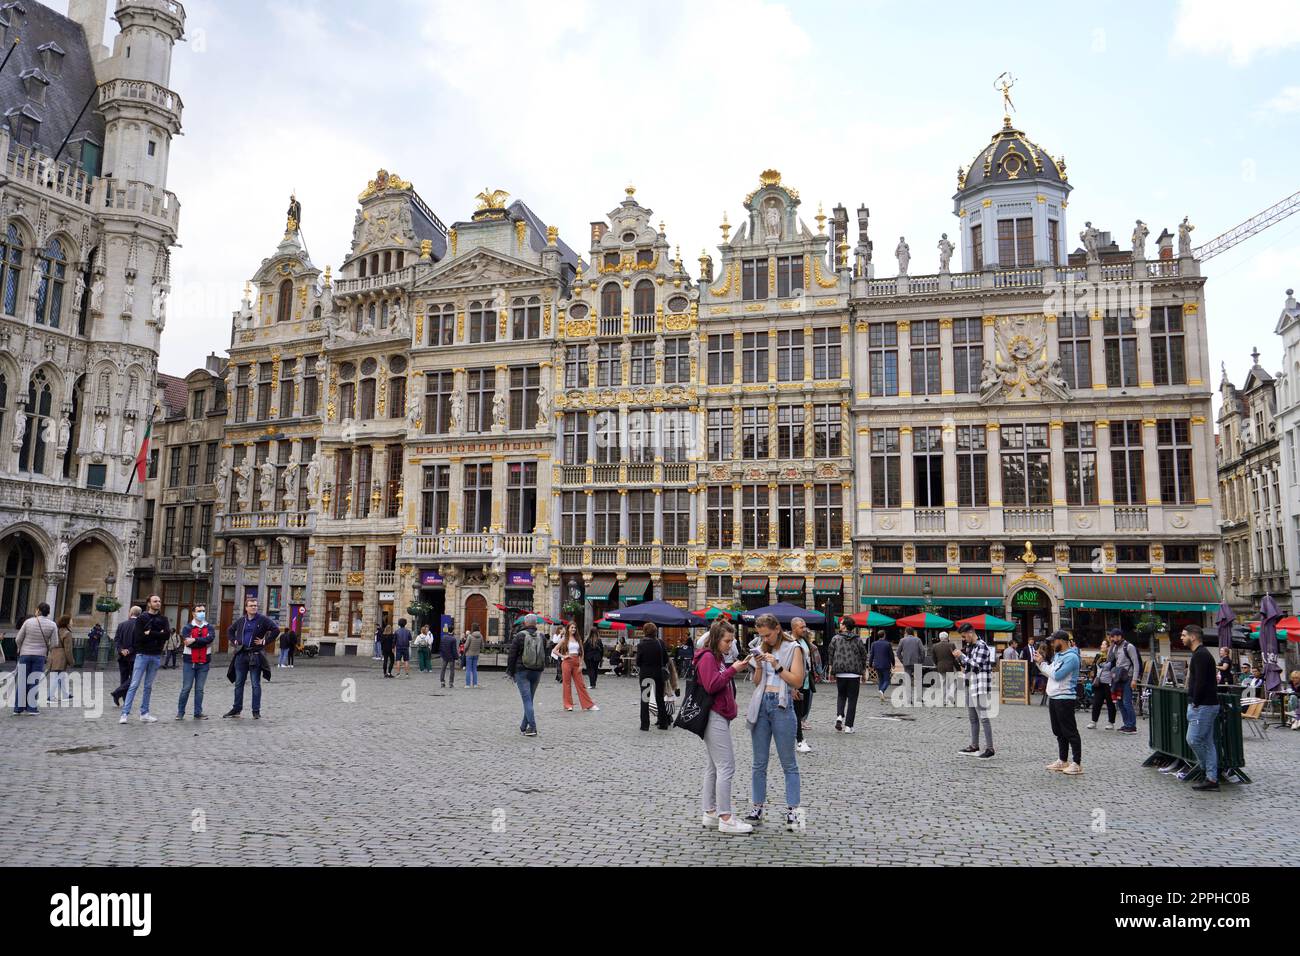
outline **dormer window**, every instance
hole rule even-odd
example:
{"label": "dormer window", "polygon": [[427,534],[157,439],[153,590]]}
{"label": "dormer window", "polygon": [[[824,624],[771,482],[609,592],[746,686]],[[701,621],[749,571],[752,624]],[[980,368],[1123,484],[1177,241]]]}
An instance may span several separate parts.
{"label": "dormer window", "polygon": [[61,75],[65,52],[57,43],[49,42],[37,48],[41,58],[42,67],[49,76],[57,78]]}
{"label": "dormer window", "polygon": [[22,72],[20,76],[23,81],[26,94],[29,100],[38,105],[44,105],[46,89],[49,85],[49,78],[40,69],[30,69]]}
{"label": "dormer window", "polygon": [[40,118],[30,107],[10,110],[5,114],[11,133],[12,139],[18,144],[30,147],[35,145],[40,127]]}

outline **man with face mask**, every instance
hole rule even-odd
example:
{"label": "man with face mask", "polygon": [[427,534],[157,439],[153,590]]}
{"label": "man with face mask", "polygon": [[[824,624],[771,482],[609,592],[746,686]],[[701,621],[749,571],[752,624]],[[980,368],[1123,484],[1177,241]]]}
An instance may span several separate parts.
{"label": "man with face mask", "polygon": [[1041,648],[1035,653],[1035,662],[1040,672],[1048,679],[1047,690],[1051,728],[1058,741],[1058,760],[1046,766],[1049,771],[1058,771],[1068,775],[1081,774],[1081,741],[1076,722],[1077,687],[1080,671],[1080,656],[1077,648],[1071,645],[1070,633],[1059,629],[1051,637],[1053,656],[1048,663]]}
{"label": "man with face mask", "polygon": [[200,603],[194,606],[191,623],[183,626],[181,633],[183,645],[183,682],[178,704],[177,720],[184,719],[190,693],[193,688],[195,702],[194,719],[208,719],[203,711],[204,689],[210,666],[209,649],[215,634],[206,620],[206,606]]}

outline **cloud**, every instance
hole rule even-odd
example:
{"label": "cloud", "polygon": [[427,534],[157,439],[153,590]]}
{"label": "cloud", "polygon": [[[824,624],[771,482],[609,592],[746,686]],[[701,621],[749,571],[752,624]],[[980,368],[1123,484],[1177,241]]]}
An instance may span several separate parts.
{"label": "cloud", "polygon": [[1257,113],[1263,116],[1272,116],[1300,112],[1300,86],[1287,86],[1276,95],[1263,104]]}
{"label": "cloud", "polygon": [[1188,53],[1219,57],[1226,56],[1231,64],[1242,68],[1259,54],[1271,54],[1300,44],[1300,5],[1293,0],[1236,0],[1231,4],[1216,0],[1181,0],[1170,46],[1173,52]]}

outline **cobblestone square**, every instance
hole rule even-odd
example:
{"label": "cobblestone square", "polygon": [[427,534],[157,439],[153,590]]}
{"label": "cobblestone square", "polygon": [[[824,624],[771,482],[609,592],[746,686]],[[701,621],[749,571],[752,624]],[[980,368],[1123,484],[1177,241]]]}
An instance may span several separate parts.
{"label": "cobblestone square", "polygon": [[[263,720],[221,720],[232,696],[220,658],[207,685],[208,722],[173,720],[181,671],[161,671],[153,692],[155,724],[118,724],[111,702],[99,719],[85,719],[81,710],[43,708],[40,718],[5,716],[0,786],[7,826],[0,830],[0,851],[11,864],[101,865],[372,864],[536,865],[661,863],[918,865],[1117,864],[1135,865],[1286,864],[1294,861],[1300,817],[1294,798],[1300,734],[1271,729],[1265,742],[1247,738],[1247,771],[1255,782],[1204,795],[1139,764],[1147,756],[1145,720],[1136,738],[1083,728],[1085,775],[1071,779],[1043,770],[1056,754],[1045,707],[1005,705],[994,722],[997,757],[985,762],[959,756],[968,728],[964,710],[911,710],[902,721],[864,687],[855,736],[833,732],[833,689],[814,695],[810,754],[800,756],[807,829],[793,834],[769,823],[747,838],[702,831],[697,815],[704,746],[688,732],[638,729],[639,690],[633,680],[603,677],[593,694],[601,711],[564,713],[559,686],[548,672],[539,686],[537,738],[519,735],[519,695],[501,671],[483,671],[481,689],[442,689],[427,672],[387,681],[371,661],[304,661],[264,685]],[[751,751],[742,715],[732,726],[737,756],[736,807],[749,805]],[[782,803],[779,766],[774,755],[769,776],[769,803]]]}

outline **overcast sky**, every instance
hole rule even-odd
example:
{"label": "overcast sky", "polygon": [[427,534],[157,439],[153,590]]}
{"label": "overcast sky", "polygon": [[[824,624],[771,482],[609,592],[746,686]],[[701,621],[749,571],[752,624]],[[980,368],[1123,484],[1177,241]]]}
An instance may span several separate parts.
{"label": "overcast sky", "polygon": [[[662,0],[614,7],[594,0],[435,2],[423,0],[186,0],[188,42],[177,48],[172,85],[184,100],[184,134],[173,146],[169,185],[182,203],[173,297],[159,368],[181,376],[226,346],[243,284],[281,239],[289,191],[303,203],[303,232],[315,264],[338,266],[350,243],[357,194],[381,166],[409,181],[445,223],[468,218],[483,187],[504,189],[530,206],[584,253],[588,225],[615,206],[630,182],[694,271],[702,247],[716,247],[723,211],[736,223],[761,170],[774,166],[802,196],[801,216],[812,226],[818,203],[870,206],[878,274],[892,274],[895,237],[908,237],[914,274],[936,271],[938,235],[959,231],[951,200],[958,166],[970,163],[1000,125],[1002,109],[992,81],[1005,69],[1016,75],[1014,121],[1039,145],[1069,162],[1071,249],[1086,219],[1127,245],[1135,217],[1148,222],[1152,238],[1190,214],[1198,245],[1300,189],[1300,77],[1294,68],[1300,43],[1300,4],[1290,0],[1101,2],[1027,16],[980,13],[969,3]],[[1270,371],[1279,367],[1281,348],[1273,329],[1288,287],[1300,285],[1299,214],[1205,265],[1214,385],[1221,360],[1239,385],[1258,346]]]}

